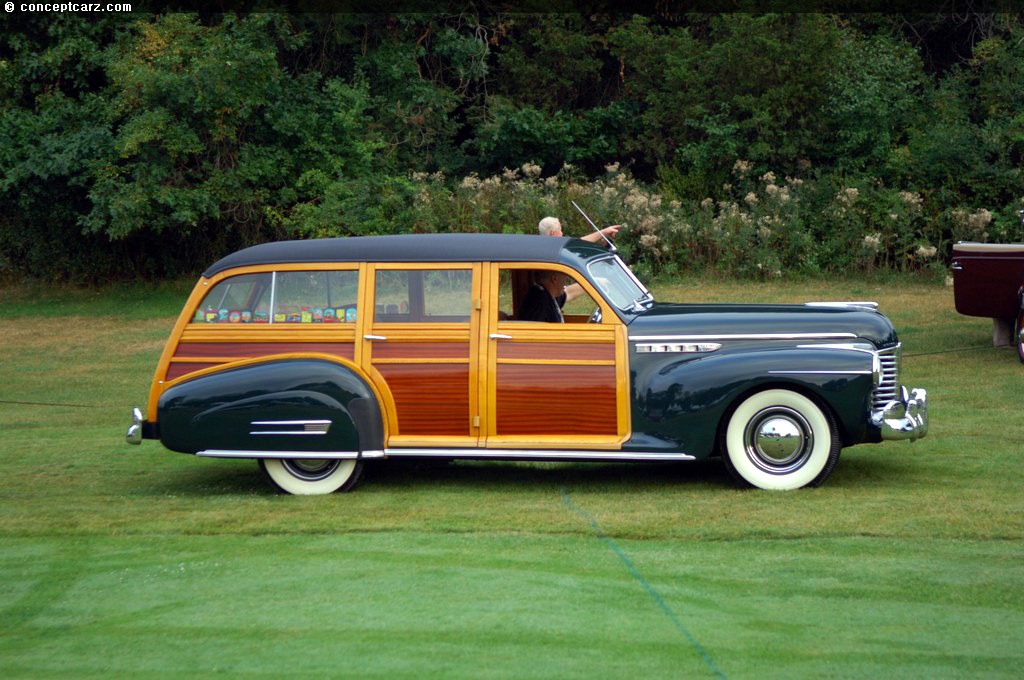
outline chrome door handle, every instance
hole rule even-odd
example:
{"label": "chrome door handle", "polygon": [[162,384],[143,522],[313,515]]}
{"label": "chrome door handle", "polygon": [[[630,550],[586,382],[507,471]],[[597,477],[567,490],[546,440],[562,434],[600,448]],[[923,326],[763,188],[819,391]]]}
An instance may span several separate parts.
{"label": "chrome door handle", "polygon": [[364,339],[368,341],[385,341],[387,340],[386,336],[375,335],[369,334],[364,335]]}
{"label": "chrome door handle", "polygon": [[504,334],[498,333],[491,333],[489,336],[490,339],[495,340],[511,340],[512,336]]}

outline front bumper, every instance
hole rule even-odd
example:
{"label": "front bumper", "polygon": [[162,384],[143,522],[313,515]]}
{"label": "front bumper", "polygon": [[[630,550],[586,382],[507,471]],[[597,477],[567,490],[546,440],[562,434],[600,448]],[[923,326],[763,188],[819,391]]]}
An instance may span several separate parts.
{"label": "front bumper", "polygon": [[907,387],[902,387],[900,395],[886,404],[883,408],[871,414],[871,423],[880,429],[882,440],[908,440],[913,441],[926,436],[928,429],[927,398],[926,390],[921,388],[914,388],[908,393]]}

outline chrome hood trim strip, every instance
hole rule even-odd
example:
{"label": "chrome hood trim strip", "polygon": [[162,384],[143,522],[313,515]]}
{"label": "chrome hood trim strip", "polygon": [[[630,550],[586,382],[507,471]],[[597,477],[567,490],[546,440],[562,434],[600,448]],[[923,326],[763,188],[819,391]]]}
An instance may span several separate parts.
{"label": "chrome hood trim strip", "polygon": [[858,335],[851,333],[752,333],[750,334],[719,334],[697,335],[651,335],[629,336],[629,340],[633,342],[692,342],[742,340],[829,340],[856,339]]}

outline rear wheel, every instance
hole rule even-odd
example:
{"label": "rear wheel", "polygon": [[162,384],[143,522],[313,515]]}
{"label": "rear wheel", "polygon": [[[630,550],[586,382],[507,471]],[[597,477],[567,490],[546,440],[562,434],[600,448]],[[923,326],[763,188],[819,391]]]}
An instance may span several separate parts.
{"label": "rear wheel", "polygon": [[723,442],[723,459],[729,472],[741,485],[776,490],[787,490],[820,485],[836,466],[841,448],[836,428],[830,416],[810,399],[794,391],[782,389],[771,389],[752,395],[739,404],[729,419]]}
{"label": "rear wheel", "polygon": [[362,474],[363,462],[351,459],[344,460],[330,459],[259,459],[259,465],[275,488],[281,492],[298,495],[308,495],[327,494],[339,491],[348,491],[354,487]]}

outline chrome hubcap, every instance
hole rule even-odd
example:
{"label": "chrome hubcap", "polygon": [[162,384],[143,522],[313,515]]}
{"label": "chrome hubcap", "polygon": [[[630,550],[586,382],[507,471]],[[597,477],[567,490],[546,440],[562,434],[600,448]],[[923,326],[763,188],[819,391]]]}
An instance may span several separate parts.
{"label": "chrome hubcap", "polygon": [[805,463],[813,447],[813,435],[810,425],[800,413],[790,408],[777,406],[766,409],[755,415],[749,422],[745,430],[744,441],[748,457],[756,466],[765,471],[778,474],[782,474],[793,471]]}
{"label": "chrome hubcap", "polygon": [[299,479],[306,481],[316,481],[328,477],[340,464],[341,460],[309,459],[287,459],[282,461],[283,466],[287,469],[290,474]]}

